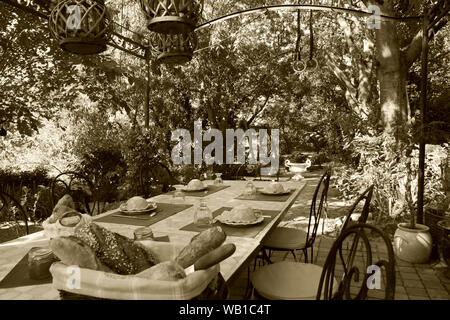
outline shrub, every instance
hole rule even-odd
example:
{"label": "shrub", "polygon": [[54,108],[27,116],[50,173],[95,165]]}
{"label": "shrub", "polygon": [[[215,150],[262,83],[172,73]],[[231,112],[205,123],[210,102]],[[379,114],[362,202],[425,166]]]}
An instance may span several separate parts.
{"label": "shrub", "polygon": [[164,192],[168,190],[168,186],[176,182],[173,177],[172,168],[170,161],[170,155],[163,151],[162,144],[164,139],[157,134],[154,130],[149,130],[142,128],[134,128],[129,131],[122,148],[124,159],[127,169],[126,182],[123,189],[125,194],[129,196],[138,194],[144,196],[155,195],[160,192]]}
{"label": "shrub", "polygon": [[111,202],[116,200],[119,195],[118,191],[119,185],[123,182],[121,178],[125,175],[126,169],[126,165],[122,157],[120,150],[97,150],[83,155],[77,171],[86,176],[91,178],[91,180],[97,189],[96,200],[103,202]]}
{"label": "shrub", "polygon": [[[418,176],[418,151],[416,146],[410,144],[408,153],[407,148],[401,149],[393,137],[383,134],[376,137],[360,136],[353,141],[354,154],[359,156],[358,164],[354,166],[348,165],[334,170],[335,184],[346,198],[351,198],[360,193],[372,183],[375,187],[371,204],[375,218],[379,221],[399,220],[416,213],[417,208]],[[425,205],[441,200],[444,196],[441,179],[441,163],[447,158],[448,147],[428,146],[426,154],[425,188],[424,201]]]}
{"label": "shrub", "polygon": [[[51,214],[52,208],[51,201],[46,201],[45,191],[51,183],[51,179],[48,175],[46,169],[42,167],[38,167],[31,171],[15,171],[0,169],[0,175],[1,187],[3,191],[18,201],[25,210],[30,219],[34,221],[43,220]],[[3,213],[9,217],[5,219],[9,219],[13,216],[9,215],[18,213],[18,210],[13,203],[8,203],[7,207],[4,208]],[[11,213],[5,214],[7,208]]]}
{"label": "shrub", "polygon": [[291,154],[287,159],[288,160],[293,163],[302,163],[306,162],[306,161],[309,157],[308,155],[303,153],[300,151],[296,151],[292,153]]}
{"label": "shrub", "polygon": [[322,164],[330,161],[330,159],[326,153],[320,153],[316,154],[311,157],[311,161],[312,165],[322,165]]}

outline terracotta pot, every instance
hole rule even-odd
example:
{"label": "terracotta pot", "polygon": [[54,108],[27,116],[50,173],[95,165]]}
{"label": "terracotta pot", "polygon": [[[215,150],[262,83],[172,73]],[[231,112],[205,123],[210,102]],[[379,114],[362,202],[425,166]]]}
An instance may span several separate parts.
{"label": "terracotta pot", "polygon": [[412,263],[425,263],[429,261],[432,249],[432,238],[429,231],[429,227],[421,224],[415,224],[416,229],[411,229],[408,223],[399,223],[396,231],[394,235],[394,251],[399,259]]}

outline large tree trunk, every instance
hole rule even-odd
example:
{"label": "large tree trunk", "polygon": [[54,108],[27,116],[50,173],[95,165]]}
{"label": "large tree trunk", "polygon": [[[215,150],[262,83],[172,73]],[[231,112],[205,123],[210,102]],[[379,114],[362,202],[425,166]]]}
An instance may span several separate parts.
{"label": "large tree trunk", "polygon": [[407,83],[407,67],[405,59],[400,49],[399,41],[394,22],[385,21],[381,23],[381,27],[377,32],[376,40],[377,44],[378,76],[380,91],[381,119],[382,124],[386,131],[393,132],[398,132],[398,128],[403,128],[409,117],[408,110],[408,101],[406,89]]}
{"label": "large tree trunk", "polygon": [[[380,29],[376,29],[376,41],[378,69],[378,77],[380,88],[381,121],[385,131],[397,133],[399,128],[404,128],[404,124],[408,121],[408,101],[406,89],[407,83],[406,77],[408,69],[404,55],[400,48],[400,44],[397,32],[397,23],[390,21],[381,21],[380,25]],[[377,4],[380,8],[382,14],[390,15],[394,15],[392,0],[390,1],[384,1],[384,5]]]}

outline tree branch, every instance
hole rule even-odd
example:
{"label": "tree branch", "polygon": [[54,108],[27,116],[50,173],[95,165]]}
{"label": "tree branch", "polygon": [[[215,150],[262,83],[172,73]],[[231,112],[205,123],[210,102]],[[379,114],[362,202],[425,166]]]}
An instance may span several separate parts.
{"label": "tree branch", "polygon": [[343,82],[346,88],[353,97],[354,98],[356,98],[357,90],[353,84],[352,83],[349,77],[344,71],[340,69],[334,61],[330,53],[329,52],[325,52],[325,57],[327,58],[327,62],[328,66],[338,79]]}
{"label": "tree branch", "polygon": [[[419,57],[421,53],[422,47],[422,39],[423,33],[421,28],[414,37],[409,45],[405,48],[402,50],[405,52],[405,56],[407,68],[409,68]],[[435,34],[447,24],[449,20],[447,19],[443,19],[436,25],[430,30],[432,30],[430,38],[430,41],[435,35]]]}
{"label": "tree branch", "polygon": [[270,98],[270,95],[266,97],[265,101],[261,107],[257,109],[255,113],[253,114],[249,120],[247,120],[247,125],[249,126],[253,121],[265,108]]}

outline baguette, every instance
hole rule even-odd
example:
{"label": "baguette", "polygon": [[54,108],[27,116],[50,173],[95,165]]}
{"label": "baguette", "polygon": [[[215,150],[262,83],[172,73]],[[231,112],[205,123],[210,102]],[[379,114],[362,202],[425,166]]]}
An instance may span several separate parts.
{"label": "baguette", "polygon": [[233,243],[229,243],[221,246],[211,251],[203,256],[195,262],[194,266],[194,270],[203,270],[207,269],[231,256],[235,251],[236,247]]}
{"label": "baguette", "polygon": [[181,267],[186,268],[192,265],[200,258],[204,255],[220,246],[224,242],[226,238],[226,234],[220,226],[216,226],[203,231],[193,237],[188,245],[182,249],[178,255],[175,260]]}
{"label": "baguette", "polygon": [[102,271],[109,272],[113,272],[112,270],[102,263],[96,256],[95,252],[89,246],[79,239],[73,236],[63,237],[54,238],[50,240],[50,247],[55,255],[61,260],[61,262],[69,266],[73,265],[77,265],[81,268],[85,268]]}
{"label": "baguette", "polygon": [[155,280],[159,280],[174,281],[185,278],[186,276],[184,269],[180,265],[174,261],[166,261],[160,263],[137,274],[136,276],[148,279]]}

